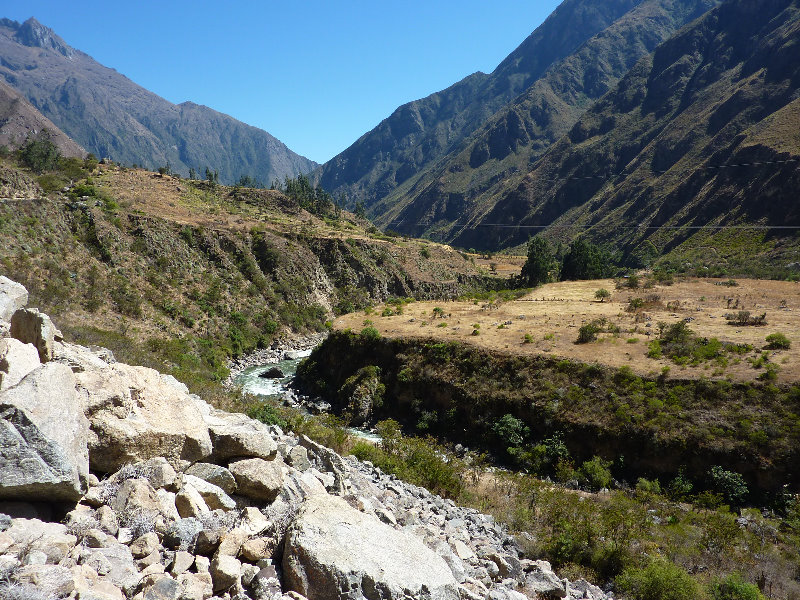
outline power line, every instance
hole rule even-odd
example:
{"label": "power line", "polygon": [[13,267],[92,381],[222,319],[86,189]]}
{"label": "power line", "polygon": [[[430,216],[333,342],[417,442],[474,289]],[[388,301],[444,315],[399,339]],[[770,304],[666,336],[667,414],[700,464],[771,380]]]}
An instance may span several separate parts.
{"label": "power line", "polygon": [[[798,230],[800,226],[736,225],[673,226],[649,226],[642,225],[615,226],[615,229],[657,230],[662,229],[716,229],[720,230],[729,229]],[[767,165],[776,165],[800,162],[800,158],[789,158],[780,160],[701,166],[694,169],[687,168],[674,174],[679,174],[692,171],[732,169],[737,168],[749,168]],[[475,223],[472,227],[484,227],[530,229],[587,229],[593,227],[593,225],[517,225],[505,223]],[[623,171],[615,174],[601,174],[550,179],[544,178],[535,178],[539,181],[548,182],[555,182],[602,179],[606,180],[618,177],[634,175],[636,171]],[[405,219],[389,222],[386,226],[398,226],[404,223]],[[670,170],[663,171],[653,170],[652,174],[661,175],[668,174]],[[457,227],[466,227],[471,223],[453,223]],[[422,225],[418,221],[415,225]]]}

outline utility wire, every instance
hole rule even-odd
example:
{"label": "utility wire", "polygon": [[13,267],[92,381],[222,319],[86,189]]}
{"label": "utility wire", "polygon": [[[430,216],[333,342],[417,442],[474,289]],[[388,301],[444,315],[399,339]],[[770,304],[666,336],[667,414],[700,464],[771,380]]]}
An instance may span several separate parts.
{"label": "utility wire", "polygon": [[[767,230],[786,229],[795,230],[800,229],[800,225],[780,226],[756,225],[715,225],[693,226],[649,226],[642,225],[615,226],[615,229],[637,229],[641,230],[648,229],[720,229],[760,229]],[[800,157],[780,160],[701,166],[693,170],[719,170],[737,168],[749,168],[767,165],[776,165],[800,162]],[[517,225],[505,223],[478,223],[471,226],[476,227],[484,227],[530,229],[588,229],[594,225]],[[557,178],[553,179],[537,178],[538,181],[555,182],[602,179],[606,180],[635,174],[635,171],[623,171],[615,174],[603,174]],[[398,221],[392,221],[386,225],[390,226],[398,226],[404,223],[405,219]],[[671,172],[652,170],[653,174],[661,175]],[[469,223],[453,224],[458,227],[462,227],[470,225]],[[687,168],[676,173],[677,174],[693,171]],[[415,225],[421,225],[418,221]]]}

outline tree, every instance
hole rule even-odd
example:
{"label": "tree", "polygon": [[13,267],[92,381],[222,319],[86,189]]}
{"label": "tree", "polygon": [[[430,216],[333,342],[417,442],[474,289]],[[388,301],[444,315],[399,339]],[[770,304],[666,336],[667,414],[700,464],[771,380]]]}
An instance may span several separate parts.
{"label": "tree", "polygon": [[527,285],[536,286],[546,283],[550,280],[550,272],[554,263],[554,257],[552,249],[548,241],[544,238],[537,236],[529,240],[527,258],[521,272],[521,278]]}
{"label": "tree", "polygon": [[605,299],[609,298],[611,295],[609,291],[603,288],[599,289],[595,292],[595,298],[604,303]]}
{"label": "tree", "polygon": [[46,130],[42,130],[39,136],[33,138],[29,138],[24,145],[20,148],[19,155],[23,164],[35,172],[40,173],[56,168],[61,157],[61,155],[58,149],[51,139],[50,133]]}
{"label": "tree", "polygon": [[189,172],[189,179],[194,180],[197,178],[197,174],[194,168],[192,167],[190,167]]}
{"label": "tree", "polygon": [[561,280],[599,279],[605,277],[610,276],[612,267],[610,254],[598,246],[582,238],[577,238],[570,246],[564,258],[561,273]]}

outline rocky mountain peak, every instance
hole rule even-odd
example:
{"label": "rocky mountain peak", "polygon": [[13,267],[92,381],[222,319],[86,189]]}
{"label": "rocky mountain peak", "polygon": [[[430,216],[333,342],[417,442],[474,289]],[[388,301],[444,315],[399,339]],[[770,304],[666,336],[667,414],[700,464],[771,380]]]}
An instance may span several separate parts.
{"label": "rocky mountain peak", "polygon": [[50,28],[45,26],[32,16],[20,25],[14,37],[16,41],[26,46],[33,47],[38,47],[55,50],[67,58],[71,58],[74,52],[72,48]]}

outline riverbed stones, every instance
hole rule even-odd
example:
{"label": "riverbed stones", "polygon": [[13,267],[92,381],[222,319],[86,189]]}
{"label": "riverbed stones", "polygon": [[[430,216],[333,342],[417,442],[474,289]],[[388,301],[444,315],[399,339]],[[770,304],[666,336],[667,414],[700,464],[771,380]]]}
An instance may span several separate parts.
{"label": "riverbed stones", "polygon": [[126,464],[161,456],[172,464],[179,465],[202,460],[211,454],[211,440],[204,420],[194,401],[185,392],[165,381],[157,371],[143,367],[134,367],[118,363],[101,370],[93,370],[77,374],[78,387],[92,431],[89,444],[92,469],[110,474]]}
{"label": "riverbed stones", "polygon": [[236,481],[239,494],[257,501],[265,501],[269,503],[275,500],[282,488],[284,479],[283,462],[279,460],[263,460],[259,458],[250,458],[229,463],[229,469]]}
{"label": "riverbed stones", "polygon": [[409,597],[423,597],[447,600],[458,598],[457,584],[447,564],[416,537],[383,524],[376,518],[357,511],[341,498],[317,495],[308,498],[287,534],[284,552],[283,567],[287,586],[312,600],[335,598],[357,599],[378,597],[389,599]]}
{"label": "riverbed stones", "polygon": [[0,469],[0,498],[14,498],[41,501],[76,500],[86,491],[89,468],[88,449],[89,425],[75,392],[75,379],[69,368],[55,363],[38,367],[15,386],[0,392],[0,445],[3,449],[3,463]]}

